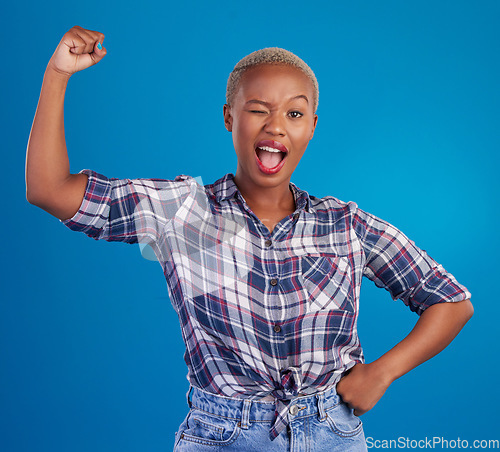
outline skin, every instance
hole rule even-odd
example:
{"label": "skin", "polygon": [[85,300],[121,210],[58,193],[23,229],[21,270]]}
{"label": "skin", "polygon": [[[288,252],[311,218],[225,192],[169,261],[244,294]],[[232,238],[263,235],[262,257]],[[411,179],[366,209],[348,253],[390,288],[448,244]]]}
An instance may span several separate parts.
{"label": "skin", "polygon": [[[232,133],[234,146],[238,157],[238,163],[235,182],[248,205],[272,233],[275,224],[295,210],[293,198],[288,188],[291,176],[303,155],[317,125],[317,117],[311,104],[313,89],[312,82],[301,72],[293,68],[267,65],[248,70],[241,79],[235,99],[231,106],[224,105],[224,117],[226,128]],[[423,312],[410,334],[389,351],[372,363],[357,363],[337,384],[337,392],[354,411],[355,415],[362,415],[375,406],[392,382],[443,350],[459,332],[474,313],[470,299],[459,302],[433,305]],[[270,139],[281,142],[290,150],[288,160],[278,173],[270,176],[262,173],[255,163],[255,144],[263,139]],[[302,113],[300,119],[294,118],[293,110]],[[296,97],[303,94],[308,100]]]}
{"label": "skin", "polygon": [[[309,78],[296,68],[279,65],[262,65],[246,71],[243,75],[231,106],[224,105],[224,119],[227,130],[232,132],[233,142],[238,159],[237,168],[234,181],[251,210],[256,214],[271,232],[280,220],[294,212],[295,206],[293,195],[289,187],[290,178],[313,136],[317,121],[317,116],[314,111],[313,102],[314,88]],[[260,172],[255,160],[255,150],[260,140],[273,140],[285,145],[289,152],[284,165],[278,173],[271,175]]]}
{"label": "skin", "polygon": [[103,43],[104,37],[102,33],[75,26],[64,35],[51,58],[45,72],[40,96],[28,143],[26,162],[26,195],[28,201],[62,220],[70,218],[76,213],[82,202],[88,178],[86,174],[70,174],[70,167],[64,132],[64,100],[67,84],[72,74],[98,63],[106,54],[106,48],[98,49],[98,43]]}
{"label": "skin", "polygon": [[[312,106],[313,86],[309,79],[299,70],[282,66],[260,66],[246,72],[242,78],[232,105],[224,105],[224,119],[227,130],[231,131],[238,160],[235,182],[250,208],[272,233],[275,224],[295,210],[294,199],[289,187],[290,178],[314,134],[317,118]],[[73,26],[63,37],[47,66],[27,149],[26,172],[27,200],[60,219],[71,218],[77,211],[83,199],[88,177],[83,174],[70,174],[64,131],[64,97],[67,84],[72,74],[98,63],[106,54],[106,48],[99,49],[97,44],[105,39],[102,33]],[[360,415],[373,408],[393,381],[443,350],[454,338],[473,314],[472,304],[467,300],[456,303],[444,303],[431,306],[420,317],[410,334],[389,351],[371,363],[355,365],[337,384],[337,391],[346,403],[354,409],[355,414]],[[283,167],[276,175],[264,175],[255,164],[255,146],[263,138],[278,141],[287,147],[289,154]]]}
{"label": "skin", "polygon": [[356,364],[347,375],[342,378],[337,385],[337,392],[348,405],[353,408],[356,415],[361,415],[373,408],[393,381],[402,376],[420,364],[431,358],[448,346],[475,312],[469,299],[455,303],[444,303],[433,305],[425,310],[408,336],[378,359],[368,364]]}

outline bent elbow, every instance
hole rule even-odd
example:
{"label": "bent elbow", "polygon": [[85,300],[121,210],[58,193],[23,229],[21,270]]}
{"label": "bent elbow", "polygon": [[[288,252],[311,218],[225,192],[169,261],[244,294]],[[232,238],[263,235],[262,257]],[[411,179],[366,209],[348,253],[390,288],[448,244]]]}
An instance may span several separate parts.
{"label": "bent elbow", "polygon": [[41,203],[40,196],[33,192],[27,188],[26,191],[26,199],[28,202],[29,203],[36,206],[40,206]]}
{"label": "bent elbow", "polygon": [[468,300],[464,300],[466,312],[466,321],[470,320],[472,317],[474,313],[474,308],[469,298]]}

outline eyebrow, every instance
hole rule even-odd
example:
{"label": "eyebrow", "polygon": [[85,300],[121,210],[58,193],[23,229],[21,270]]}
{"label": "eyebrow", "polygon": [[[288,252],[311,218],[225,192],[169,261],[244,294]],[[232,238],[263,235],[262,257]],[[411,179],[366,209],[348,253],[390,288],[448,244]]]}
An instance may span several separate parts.
{"label": "eyebrow", "polygon": [[[267,107],[271,104],[269,103],[261,100],[255,99],[250,99],[252,100],[248,100],[245,104],[255,103],[263,105]],[[289,102],[294,100],[302,98],[303,99],[308,103],[309,103],[307,96],[300,94],[302,95],[294,96],[293,98],[289,99]]]}

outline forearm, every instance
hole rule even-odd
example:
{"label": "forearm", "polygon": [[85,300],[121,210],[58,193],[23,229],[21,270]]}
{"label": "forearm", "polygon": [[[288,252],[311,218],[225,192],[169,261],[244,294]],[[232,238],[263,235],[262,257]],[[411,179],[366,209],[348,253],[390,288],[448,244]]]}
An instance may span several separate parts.
{"label": "forearm", "polygon": [[454,303],[442,303],[431,306],[423,312],[412,331],[397,345],[371,364],[376,368],[391,382],[398,378],[442,351],[456,336],[471,317],[473,313],[473,308],[469,299]]}
{"label": "forearm", "polygon": [[347,375],[343,377],[337,385],[337,391],[346,403],[352,407],[357,415],[363,414],[371,409],[379,400],[393,381],[443,350],[454,338],[473,314],[473,309],[469,300],[455,303],[445,303],[433,305],[425,310],[410,333],[404,339],[378,359],[368,364],[356,364]]}
{"label": "forearm", "polygon": [[51,58],[45,72],[38,104],[29,139],[26,160],[26,195],[29,202],[38,206],[60,219],[69,219],[78,211],[84,196],[88,179],[86,174],[71,174],[64,132],[64,101],[67,84],[72,74],[98,63],[106,54],[106,50],[101,44],[104,38],[102,33],[74,26],[63,37]]}
{"label": "forearm", "polygon": [[69,168],[69,160],[66,145],[64,129],[64,98],[69,77],[52,70],[48,67],[45,73],[40,96],[31,131],[28,144],[26,162],[26,180],[27,198],[30,202],[35,204],[43,202],[45,198],[50,197],[70,175]]}

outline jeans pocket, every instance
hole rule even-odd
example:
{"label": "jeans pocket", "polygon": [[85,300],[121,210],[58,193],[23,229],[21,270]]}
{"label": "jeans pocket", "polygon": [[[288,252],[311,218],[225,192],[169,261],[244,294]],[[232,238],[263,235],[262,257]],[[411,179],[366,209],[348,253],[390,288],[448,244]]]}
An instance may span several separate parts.
{"label": "jeans pocket", "polygon": [[355,416],[352,409],[343,402],[326,411],[327,415],[327,421],[332,431],[342,437],[349,437],[357,435],[362,431],[363,424],[359,417]]}
{"label": "jeans pocket", "polygon": [[209,446],[215,446],[219,447],[231,444],[236,440],[239,435],[241,430],[238,421],[234,419],[228,419],[218,416],[193,408],[188,415],[186,420],[185,427],[180,434],[180,441],[188,441]]}

